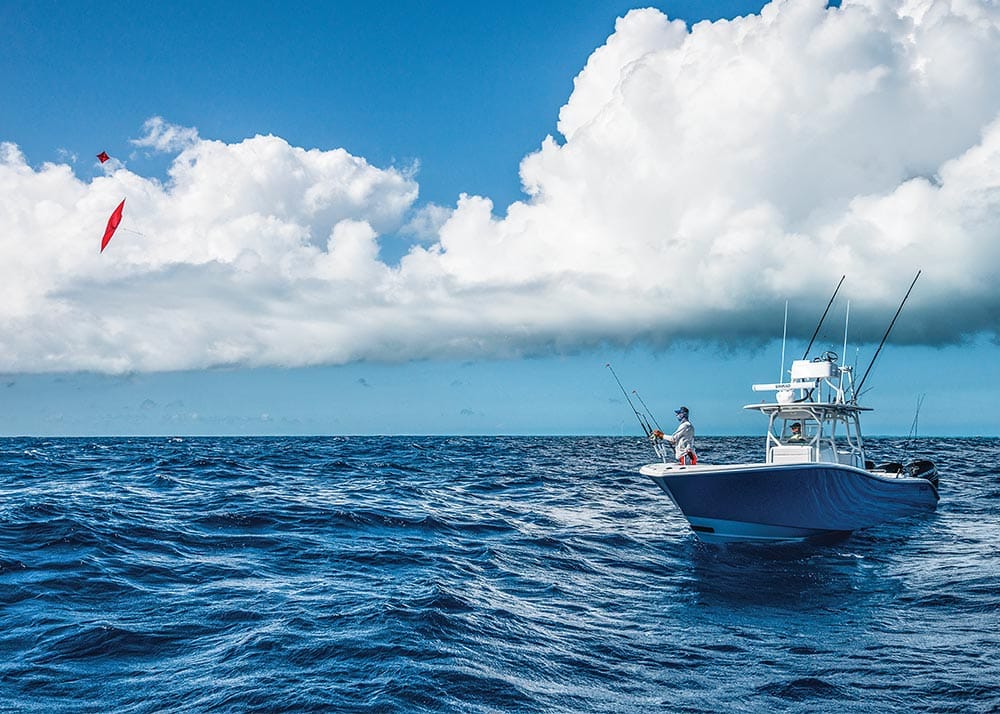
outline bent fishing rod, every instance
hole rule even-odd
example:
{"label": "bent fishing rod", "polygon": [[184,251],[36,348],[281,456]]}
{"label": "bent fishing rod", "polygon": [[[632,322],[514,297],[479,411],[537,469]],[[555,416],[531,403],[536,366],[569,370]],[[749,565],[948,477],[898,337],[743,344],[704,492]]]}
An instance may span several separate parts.
{"label": "bent fishing rod", "polygon": [[609,363],[606,363],[606,367],[610,370],[615,380],[618,384],[629,405],[632,409],[638,420],[646,436],[649,437],[653,430],[648,423],[643,418],[635,407],[614,370]]}
{"label": "bent fishing rod", "polygon": [[652,421],[658,430],[662,431],[662,429],[653,415],[651,411],[638,393],[637,390],[633,389],[632,392],[637,398],[645,409],[646,414]]}

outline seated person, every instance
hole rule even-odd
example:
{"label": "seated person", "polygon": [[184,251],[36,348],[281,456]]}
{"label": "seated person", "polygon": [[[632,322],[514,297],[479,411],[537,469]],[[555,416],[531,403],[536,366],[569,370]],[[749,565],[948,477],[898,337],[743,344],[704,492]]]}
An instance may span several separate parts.
{"label": "seated person", "polygon": [[786,443],[800,443],[805,442],[805,438],[802,433],[802,425],[798,422],[796,422],[791,425],[791,434]]}

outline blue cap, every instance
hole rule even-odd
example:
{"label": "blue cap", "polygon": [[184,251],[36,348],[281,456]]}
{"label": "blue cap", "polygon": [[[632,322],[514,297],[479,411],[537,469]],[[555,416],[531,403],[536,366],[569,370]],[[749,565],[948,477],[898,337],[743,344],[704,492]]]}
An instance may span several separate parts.
{"label": "blue cap", "polygon": [[686,406],[682,406],[673,412],[677,415],[682,415],[687,416],[689,412],[687,407]]}

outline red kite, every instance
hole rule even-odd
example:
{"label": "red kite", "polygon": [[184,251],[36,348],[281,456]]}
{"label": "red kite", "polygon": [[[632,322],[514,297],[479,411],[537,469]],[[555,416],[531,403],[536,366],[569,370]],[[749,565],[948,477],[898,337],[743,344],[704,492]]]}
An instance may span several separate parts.
{"label": "red kite", "polygon": [[109,218],[106,229],[103,236],[101,246],[101,253],[105,249],[119,225],[121,221],[125,200],[124,198],[114,211]]}
{"label": "red kite", "polygon": [[101,164],[102,164],[109,160],[110,158],[108,154],[104,151],[103,151],[96,156],[99,160]]}

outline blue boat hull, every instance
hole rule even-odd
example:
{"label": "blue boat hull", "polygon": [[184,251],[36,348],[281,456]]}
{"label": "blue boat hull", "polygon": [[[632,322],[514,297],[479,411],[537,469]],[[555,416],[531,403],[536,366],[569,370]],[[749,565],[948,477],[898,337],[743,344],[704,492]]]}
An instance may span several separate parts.
{"label": "blue boat hull", "polygon": [[849,466],[827,463],[784,464],[753,464],[732,466],[682,467],[656,464],[641,470],[661,487],[682,512],[699,538],[711,542],[756,541],[797,541],[842,534],[911,515],[935,510],[938,500],[937,489],[928,479],[876,474]]}

